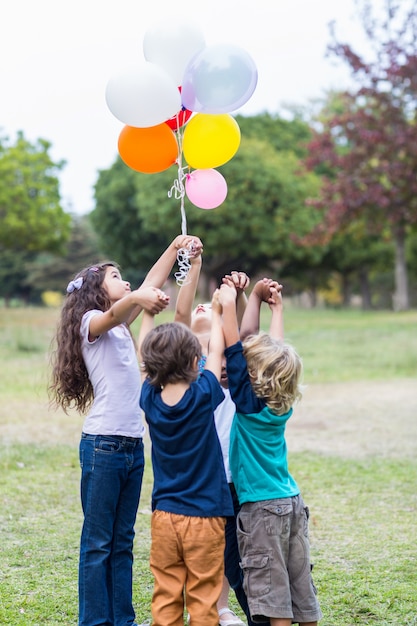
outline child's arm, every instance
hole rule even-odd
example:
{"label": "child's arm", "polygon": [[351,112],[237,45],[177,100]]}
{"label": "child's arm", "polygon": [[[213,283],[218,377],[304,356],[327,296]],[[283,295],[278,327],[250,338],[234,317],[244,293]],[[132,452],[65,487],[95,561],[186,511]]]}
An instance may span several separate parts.
{"label": "child's arm", "polygon": [[273,283],[270,288],[270,296],[268,303],[272,314],[271,318],[269,334],[276,339],[284,340],[283,306],[282,295],[282,286],[277,283]]}
{"label": "child's arm", "polygon": [[146,286],[150,285],[161,288],[168,278],[169,274],[177,259],[177,252],[182,248],[186,248],[190,250],[190,256],[196,256],[201,254],[203,247],[201,240],[197,237],[190,235],[180,235],[175,238],[149,271],[144,280],[141,286]]}
{"label": "child's arm", "polygon": [[[144,339],[149,332],[153,329],[154,325],[154,315],[145,309],[142,319],[138,340],[138,347],[137,352],[140,365],[142,361],[142,356],[141,349]],[[146,376],[141,367],[141,376],[142,382]]]}
{"label": "child's arm", "polygon": [[247,274],[243,272],[237,271],[232,271],[230,275],[225,275],[222,280],[223,283],[236,288],[237,294],[236,301],[236,305],[238,324],[241,325],[243,317],[248,301],[246,296],[245,291],[249,286],[250,280]]}
{"label": "child's arm", "polygon": [[220,288],[220,293],[219,297],[223,312],[223,330],[226,348],[238,342],[240,338],[239,331],[236,308],[236,289],[224,283]]}
{"label": "child's arm", "polygon": [[249,296],[247,305],[243,316],[240,333],[242,340],[248,336],[259,332],[260,324],[260,312],[262,301],[264,301],[265,297],[269,297],[270,293],[269,286],[271,281],[266,278],[258,280]]}
{"label": "child's arm", "polygon": [[208,354],[206,363],[204,369],[212,371],[216,377],[220,382],[222,367],[222,360],[225,346],[222,325],[221,312],[222,308],[220,304],[219,295],[219,290],[217,289],[213,295],[212,302],[212,320]]}
{"label": "child's arm", "polygon": [[[179,249],[184,248],[190,249],[192,257],[201,254],[203,248],[201,240],[197,237],[190,235],[180,235],[175,238],[149,271],[140,287],[141,288],[152,286],[161,289],[168,278],[177,258],[177,253]],[[132,312],[126,323],[130,324],[133,322],[145,307],[139,305]]]}
{"label": "child's arm", "polygon": [[118,325],[124,323],[128,323],[133,314],[133,319],[137,316],[133,313],[137,310],[147,309],[154,314],[161,312],[169,303],[169,296],[159,289],[154,287],[149,286],[147,287],[142,287],[129,293],[124,297],[113,303],[111,307],[101,315],[95,315],[90,319],[89,332],[90,339],[97,337]]}
{"label": "child's arm", "polygon": [[201,269],[202,262],[201,253],[197,256],[190,259],[191,266],[187,276],[186,282],[180,287],[177,298],[174,321],[181,322],[190,327],[191,325],[192,310]]}

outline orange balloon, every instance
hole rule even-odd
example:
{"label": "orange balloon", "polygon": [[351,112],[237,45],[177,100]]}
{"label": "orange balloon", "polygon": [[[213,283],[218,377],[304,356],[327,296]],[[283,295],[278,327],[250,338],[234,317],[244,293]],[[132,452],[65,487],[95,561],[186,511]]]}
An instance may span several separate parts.
{"label": "orange balloon", "polygon": [[165,122],[155,126],[142,128],[137,127],[125,126],[119,135],[118,144],[118,150],[121,158],[127,166],[136,171],[143,173],[156,173],[161,172],[167,169],[176,162],[178,155],[178,145],[174,133]]}

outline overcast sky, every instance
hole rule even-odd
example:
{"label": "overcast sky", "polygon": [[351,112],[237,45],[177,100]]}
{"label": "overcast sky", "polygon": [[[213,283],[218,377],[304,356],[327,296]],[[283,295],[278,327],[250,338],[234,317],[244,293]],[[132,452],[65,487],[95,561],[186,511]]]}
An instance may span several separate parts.
{"label": "overcast sky", "polygon": [[2,4],[2,27],[0,37],[0,132],[14,143],[17,130],[22,130],[28,140],[45,139],[52,143],[51,155],[54,160],[66,160],[67,164],[60,177],[64,209],[84,214],[93,208],[93,187],[99,170],[109,168],[117,156],[117,139],[124,125],[107,109],[104,93],[109,78],[121,68],[143,60],[143,40],[147,31],[161,20],[171,17],[195,24],[202,30],[206,44],[226,43],[242,47],[252,56],[258,71],[258,85],[252,97],[238,112],[247,115],[268,111],[276,114],[284,103],[304,105],[310,100],[323,96],[326,90],[348,87],[349,79],[347,69],[337,61],[324,58],[329,40],[328,22],[336,20],[338,37],[354,45],[361,40],[361,28],[356,16],[354,0],[198,0],[176,2],[169,0],[73,0],[4,0]]}

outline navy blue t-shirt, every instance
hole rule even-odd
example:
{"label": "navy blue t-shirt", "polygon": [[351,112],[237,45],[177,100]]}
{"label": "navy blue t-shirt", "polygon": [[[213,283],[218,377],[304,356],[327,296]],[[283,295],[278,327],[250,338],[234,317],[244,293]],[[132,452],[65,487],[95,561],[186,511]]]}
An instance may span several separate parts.
{"label": "navy blue t-shirt", "polygon": [[222,388],[212,372],[204,370],[198,380],[192,383],[179,402],[172,406],[165,404],[161,397],[161,390],[150,385],[147,379],[143,382],[140,400],[140,405],[144,412],[149,429],[152,445],[152,459],[154,478],[154,484],[152,496],[152,510],[156,509],[188,516],[206,517],[229,516],[233,515],[233,507],[225,472],[221,448],[214,421],[214,410],[224,399]]}

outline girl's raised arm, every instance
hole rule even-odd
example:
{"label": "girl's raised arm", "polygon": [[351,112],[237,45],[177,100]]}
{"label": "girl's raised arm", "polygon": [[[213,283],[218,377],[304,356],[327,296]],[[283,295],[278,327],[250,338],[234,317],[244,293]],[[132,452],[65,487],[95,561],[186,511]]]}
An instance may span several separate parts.
{"label": "girl's raised arm", "polygon": [[[177,258],[177,252],[182,248],[192,249],[194,255],[201,254],[203,247],[201,240],[197,237],[190,235],[178,235],[159,258],[149,271],[144,280],[140,288],[153,286],[160,289],[167,280]],[[139,304],[132,312],[127,322],[131,324],[137,317],[145,307]]]}

